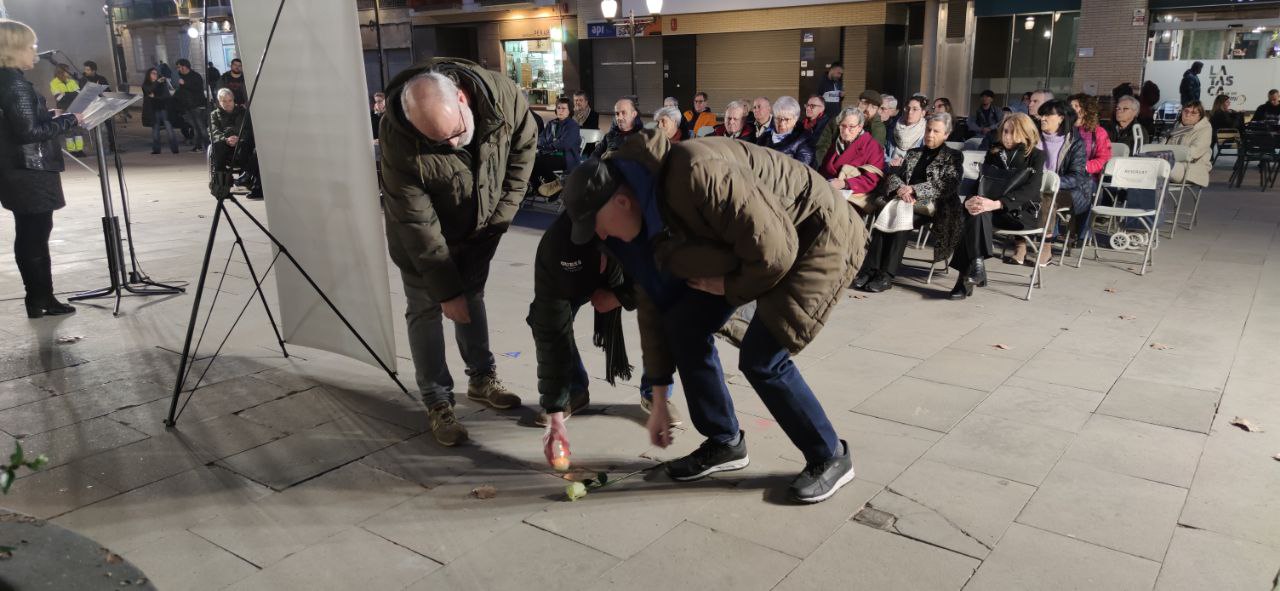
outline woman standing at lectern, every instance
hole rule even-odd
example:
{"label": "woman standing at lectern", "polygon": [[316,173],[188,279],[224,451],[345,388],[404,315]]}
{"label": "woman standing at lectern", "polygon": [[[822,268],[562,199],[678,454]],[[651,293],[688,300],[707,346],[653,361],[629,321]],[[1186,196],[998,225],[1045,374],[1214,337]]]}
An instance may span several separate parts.
{"label": "woman standing at lectern", "polygon": [[53,212],[65,206],[60,176],[64,166],[59,139],[82,122],[81,116],[47,110],[44,99],[24,77],[23,71],[31,70],[38,60],[36,35],[32,29],[18,21],[0,19],[0,205],[12,212],[15,219],[15,257],[26,291],[25,306],[29,318],[73,313],[75,309],[54,298],[49,245]]}

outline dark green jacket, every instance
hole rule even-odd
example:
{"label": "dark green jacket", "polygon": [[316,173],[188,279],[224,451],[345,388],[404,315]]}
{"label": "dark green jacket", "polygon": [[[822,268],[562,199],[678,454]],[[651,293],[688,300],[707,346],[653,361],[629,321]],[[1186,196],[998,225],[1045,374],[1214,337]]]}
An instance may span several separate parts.
{"label": "dark green jacket", "polygon": [[[835,139],[839,137],[839,121],[833,118],[822,132],[815,149],[815,155],[814,164],[815,168],[822,164]],[[884,123],[878,116],[873,118],[871,122],[865,126],[866,131],[884,148],[887,144],[887,131]]]}
{"label": "dark green jacket", "polygon": [[[438,58],[401,72],[390,84],[387,93],[388,112],[382,119],[379,133],[385,193],[384,210],[389,252],[394,263],[405,273],[419,276],[434,301],[446,301],[464,292],[463,275],[454,258],[470,244],[491,242],[508,228],[524,196],[536,154],[537,126],[521,91],[508,78],[462,59]],[[453,79],[469,98],[476,126],[472,145],[458,148],[436,147],[406,119],[401,103],[403,87],[409,79],[431,68]]]}
{"label": "dark green jacket", "polygon": [[[621,265],[611,258],[606,257],[596,242],[585,245],[574,245],[571,240],[571,221],[563,213],[543,235],[537,249],[534,270],[534,297],[526,320],[532,330],[537,358],[538,388],[541,406],[549,413],[563,411],[568,407],[571,395],[570,388],[577,350],[573,325],[577,310],[584,305],[590,309],[589,298],[596,289],[612,290],[625,309],[635,309],[634,290],[623,274]],[[606,263],[602,271],[600,266],[602,259]]]}
{"label": "dark green jacket", "polygon": [[210,140],[215,143],[220,143],[232,136],[240,136],[242,142],[252,142],[253,136],[251,120],[245,107],[237,105],[229,112],[224,110],[220,107],[215,109],[210,115],[211,127]]}

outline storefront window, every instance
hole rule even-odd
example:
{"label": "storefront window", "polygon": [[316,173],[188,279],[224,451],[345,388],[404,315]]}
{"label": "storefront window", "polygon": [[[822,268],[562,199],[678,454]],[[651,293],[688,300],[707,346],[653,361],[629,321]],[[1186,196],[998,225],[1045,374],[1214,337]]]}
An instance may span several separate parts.
{"label": "storefront window", "polygon": [[1079,12],[1055,12],[1051,13],[1007,15],[978,18],[975,37],[974,80],[973,86],[975,93],[970,99],[976,104],[980,90],[990,89],[997,94],[997,104],[1012,104],[1020,101],[1024,92],[1045,88],[1057,94],[1070,93],[1076,54],[1076,37]]}
{"label": "storefront window", "polygon": [[548,39],[505,41],[503,45],[505,55],[507,76],[526,92],[530,105],[553,105],[564,90],[563,75],[562,44]]}

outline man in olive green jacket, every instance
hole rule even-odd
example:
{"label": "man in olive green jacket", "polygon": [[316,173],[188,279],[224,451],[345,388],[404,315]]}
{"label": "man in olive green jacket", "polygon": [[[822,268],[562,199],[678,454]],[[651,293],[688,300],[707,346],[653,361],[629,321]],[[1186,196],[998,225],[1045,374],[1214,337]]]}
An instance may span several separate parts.
{"label": "man in olive green jacket", "polygon": [[[599,237],[639,288],[637,295],[645,376],[654,384],[654,397],[663,396],[678,366],[694,426],[708,439],[690,455],[667,463],[667,474],[678,481],[696,480],[715,472],[742,469],[749,463],[746,447],[720,367],[712,336],[738,307],[754,301],[758,309],[739,346],[739,367],[791,441],[805,455],[806,467],[789,487],[794,500],[813,503],[827,499],[854,477],[848,444],[839,439],[818,400],[790,358],[814,340],[862,262],[866,230],[835,189],[810,168],[778,152],[728,138],[704,138],[671,146],[665,135],[645,130],[603,161],[589,160],[568,177],[563,198],[573,225],[573,240],[581,244]],[[652,443],[664,447],[671,442],[665,414],[657,405],[647,424]],[[685,281],[689,290],[671,290],[661,283],[664,273]]]}
{"label": "man in olive green jacket", "polygon": [[456,445],[468,435],[453,413],[453,381],[445,362],[442,314],[455,323],[457,341],[469,376],[468,397],[501,410],[519,405],[521,400],[498,382],[494,357],[489,349],[487,320],[483,297],[490,262],[524,195],[536,153],[537,125],[521,92],[508,78],[461,59],[439,58],[398,74],[387,90],[388,111],[382,119],[379,133],[385,189],[384,209],[389,253],[402,274],[406,294],[409,340],[420,390],[430,413],[431,429],[437,441],[446,446]]}

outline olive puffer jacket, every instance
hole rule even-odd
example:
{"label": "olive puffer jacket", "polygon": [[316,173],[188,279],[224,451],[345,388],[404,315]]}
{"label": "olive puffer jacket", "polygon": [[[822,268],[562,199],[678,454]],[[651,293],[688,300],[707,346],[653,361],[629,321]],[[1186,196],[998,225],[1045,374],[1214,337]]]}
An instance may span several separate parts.
{"label": "olive puffer jacket", "polygon": [[25,78],[20,70],[13,68],[0,68],[0,168],[60,172],[65,169],[59,138],[76,126],[76,117],[68,113],[55,118],[47,108],[44,99]]}
{"label": "olive puffer jacket", "polygon": [[[507,230],[524,196],[536,154],[537,127],[524,96],[511,80],[470,62],[452,58],[437,58],[401,72],[390,84],[387,91],[387,112],[380,122],[381,162],[385,188],[384,211],[389,252],[394,263],[404,272],[420,277],[434,301],[445,301],[464,293],[464,282],[453,256],[470,243],[490,243]],[[432,69],[453,79],[467,96],[474,115],[474,138],[472,145],[453,148],[434,145],[407,120],[401,105],[402,88],[412,77]]]}
{"label": "olive puffer jacket", "polygon": [[[673,145],[662,135],[646,129],[609,157],[638,162],[654,173],[660,212],[667,228],[653,242],[657,264],[680,279],[724,276],[725,298],[734,305],[757,301],[757,316],[781,345],[793,353],[799,352],[817,335],[859,268],[865,254],[866,230],[838,192],[814,170],[782,153],[729,138],[709,137]],[[640,299],[642,341],[661,341],[661,319]],[[645,346],[646,374],[650,363],[650,347]]]}

